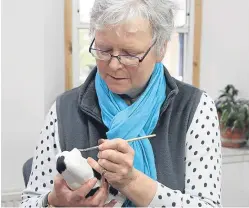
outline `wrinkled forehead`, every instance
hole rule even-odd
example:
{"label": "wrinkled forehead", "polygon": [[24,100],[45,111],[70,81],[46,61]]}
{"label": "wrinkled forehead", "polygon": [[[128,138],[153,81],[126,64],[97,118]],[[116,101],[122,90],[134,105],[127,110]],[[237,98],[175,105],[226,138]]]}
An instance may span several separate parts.
{"label": "wrinkled forehead", "polygon": [[115,25],[108,25],[104,26],[101,28],[96,30],[95,39],[96,39],[96,43],[101,44],[105,43],[110,44],[121,43],[125,44],[127,43],[134,44],[134,43],[138,44],[142,44],[142,43],[147,45],[151,43],[152,41],[152,32],[151,27],[149,21],[144,19],[138,18],[135,19],[126,21],[126,22]]}

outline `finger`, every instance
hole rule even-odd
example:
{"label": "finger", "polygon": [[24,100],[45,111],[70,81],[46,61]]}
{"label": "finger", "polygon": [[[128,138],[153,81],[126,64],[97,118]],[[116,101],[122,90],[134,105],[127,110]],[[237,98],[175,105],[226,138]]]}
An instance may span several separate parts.
{"label": "finger", "polygon": [[102,184],[98,190],[94,195],[92,198],[92,203],[90,204],[96,205],[102,207],[104,206],[106,199],[107,201],[108,195],[108,184],[102,176]]}
{"label": "finger", "polygon": [[57,174],[54,179],[54,187],[55,191],[58,191],[59,189],[59,191],[66,186],[67,187],[68,187],[65,180],[64,179],[60,174]]}
{"label": "finger", "polygon": [[129,146],[128,142],[123,139],[112,139],[114,140],[109,140],[105,142],[100,145],[99,146],[99,150],[102,151],[107,149],[111,149],[119,151],[124,153],[128,153],[131,147]]}
{"label": "finger", "polygon": [[104,173],[104,168],[100,166],[98,162],[93,159],[94,158],[89,157],[88,159],[87,157],[87,161],[90,166],[95,170],[102,175],[103,171]]}
{"label": "finger", "polygon": [[124,178],[122,174],[120,172],[119,174],[107,171],[104,176],[105,178],[108,182],[108,184],[112,185],[118,182],[119,182]]}
{"label": "finger", "polygon": [[97,182],[97,179],[95,178],[91,178],[93,179],[90,179],[85,183],[78,189],[74,191],[73,190],[72,196],[72,200],[75,200],[84,199],[87,194],[91,191]]}
{"label": "finger", "polygon": [[69,188],[66,182],[63,177],[59,174],[55,176],[54,183],[54,190],[52,191],[53,195],[55,198],[57,200],[66,202],[66,203],[71,201],[73,191]]}
{"label": "finger", "polygon": [[99,139],[98,141],[98,145],[99,145],[105,142],[107,140],[105,139]]}
{"label": "finger", "polygon": [[101,207],[104,206],[105,203],[107,198],[108,198],[108,193],[109,185],[107,181],[103,176],[101,179],[102,180],[101,187],[102,188],[105,190],[106,197],[103,197],[101,202],[100,205]]}
{"label": "finger", "polygon": [[114,200],[112,200],[108,203],[103,206],[105,207],[113,207],[117,202],[117,201],[113,199]]}
{"label": "finger", "polygon": [[114,173],[118,171],[121,167],[120,165],[116,164],[105,159],[99,159],[98,161],[99,165],[107,171],[112,172]]}
{"label": "finger", "polygon": [[105,159],[117,164],[122,164],[124,160],[125,157],[127,157],[126,154],[120,152],[112,149],[108,149],[108,150],[99,151],[98,155],[96,156],[100,159]]}
{"label": "finger", "polygon": [[109,185],[107,181],[104,177],[105,176],[102,176],[101,181],[101,186],[106,187],[108,190]]}

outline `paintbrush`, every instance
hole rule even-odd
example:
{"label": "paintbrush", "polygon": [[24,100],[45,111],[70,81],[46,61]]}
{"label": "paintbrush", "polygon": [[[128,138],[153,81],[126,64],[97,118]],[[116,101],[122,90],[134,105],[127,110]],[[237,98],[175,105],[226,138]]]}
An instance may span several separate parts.
{"label": "paintbrush", "polygon": [[[131,142],[139,140],[151,138],[156,136],[156,134],[151,134],[153,135],[150,135],[139,137],[126,140],[127,142]],[[84,149],[79,149],[79,151],[85,152],[93,150],[98,149],[99,146],[95,146],[93,147],[92,147]]]}

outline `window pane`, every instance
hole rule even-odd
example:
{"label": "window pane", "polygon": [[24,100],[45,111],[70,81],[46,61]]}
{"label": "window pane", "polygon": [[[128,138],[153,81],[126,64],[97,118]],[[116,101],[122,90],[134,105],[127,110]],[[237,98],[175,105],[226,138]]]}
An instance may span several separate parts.
{"label": "window pane", "polygon": [[[80,22],[83,23],[89,23],[90,21],[90,12],[94,2],[94,0],[79,0],[79,4],[80,18]],[[185,25],[186,21],[186,1],[188,0],[175,0],[176,2],[179,6],[179,10],[176,15],[175,24],[176,27],[180,27]]]}
{"label": "window pane", "polygon": [[175,22],[175,26],[177,27],[181,27],[185,25],[186,23],[186,1],[188,0],[176,0],[177,3],[179,7],[179,9],[176,15]]}
{"label": "window pane", "polygon": [[79,53],[80,69],[80,76],[79,78],[81,83],[83,83],[93,67],[93,65],[94,67],[96,62],[95,60],[89,52],[89,47],[92,40],[89,37],[89,30],[87,29],[80,29],[79,32],[79,46],[80,55]]}
{"label": "window pane", "polygon": [[166,54],[162,62],[166,67],[172,76],[176,78],[177,79],[182,80],[183,78],[184,57],[184,34],[174,33],[171,38],[171,40],[168,44]]}
{"label": "window pane", "polygon": [[79,4],[80,18],[80,22],[83,23],[89,23],[90,21],[90,12],[94,2],[94,0],[79,0]]}

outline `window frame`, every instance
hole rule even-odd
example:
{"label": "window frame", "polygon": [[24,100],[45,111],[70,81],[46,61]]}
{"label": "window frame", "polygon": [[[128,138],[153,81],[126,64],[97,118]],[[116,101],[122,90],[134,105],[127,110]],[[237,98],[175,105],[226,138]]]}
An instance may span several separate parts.
{"label": "window frame", "polygon": [[[187,0],[186,11],[186,24],[182,27],[175,28],[175,32],[184,34],[184,44],[183,77],[183,81],[193,85],[199,88],[200,70],[200,54],[201,20],[202,0]],[[71,89],[80,85],[80,81],[79,76],[80,76],[79,45],[79,29],[89,29],[90,24],[80,22],[79,6],[79,0],[65,0],[65,62],[66,70],[65,74],[66,82],[66,90]],[[71,25],[67,22],[71,21]],[[71,34],[71,41],[70,38],[70,32]],[[70,63],[71,65],[71,70],[70,67]]]}

